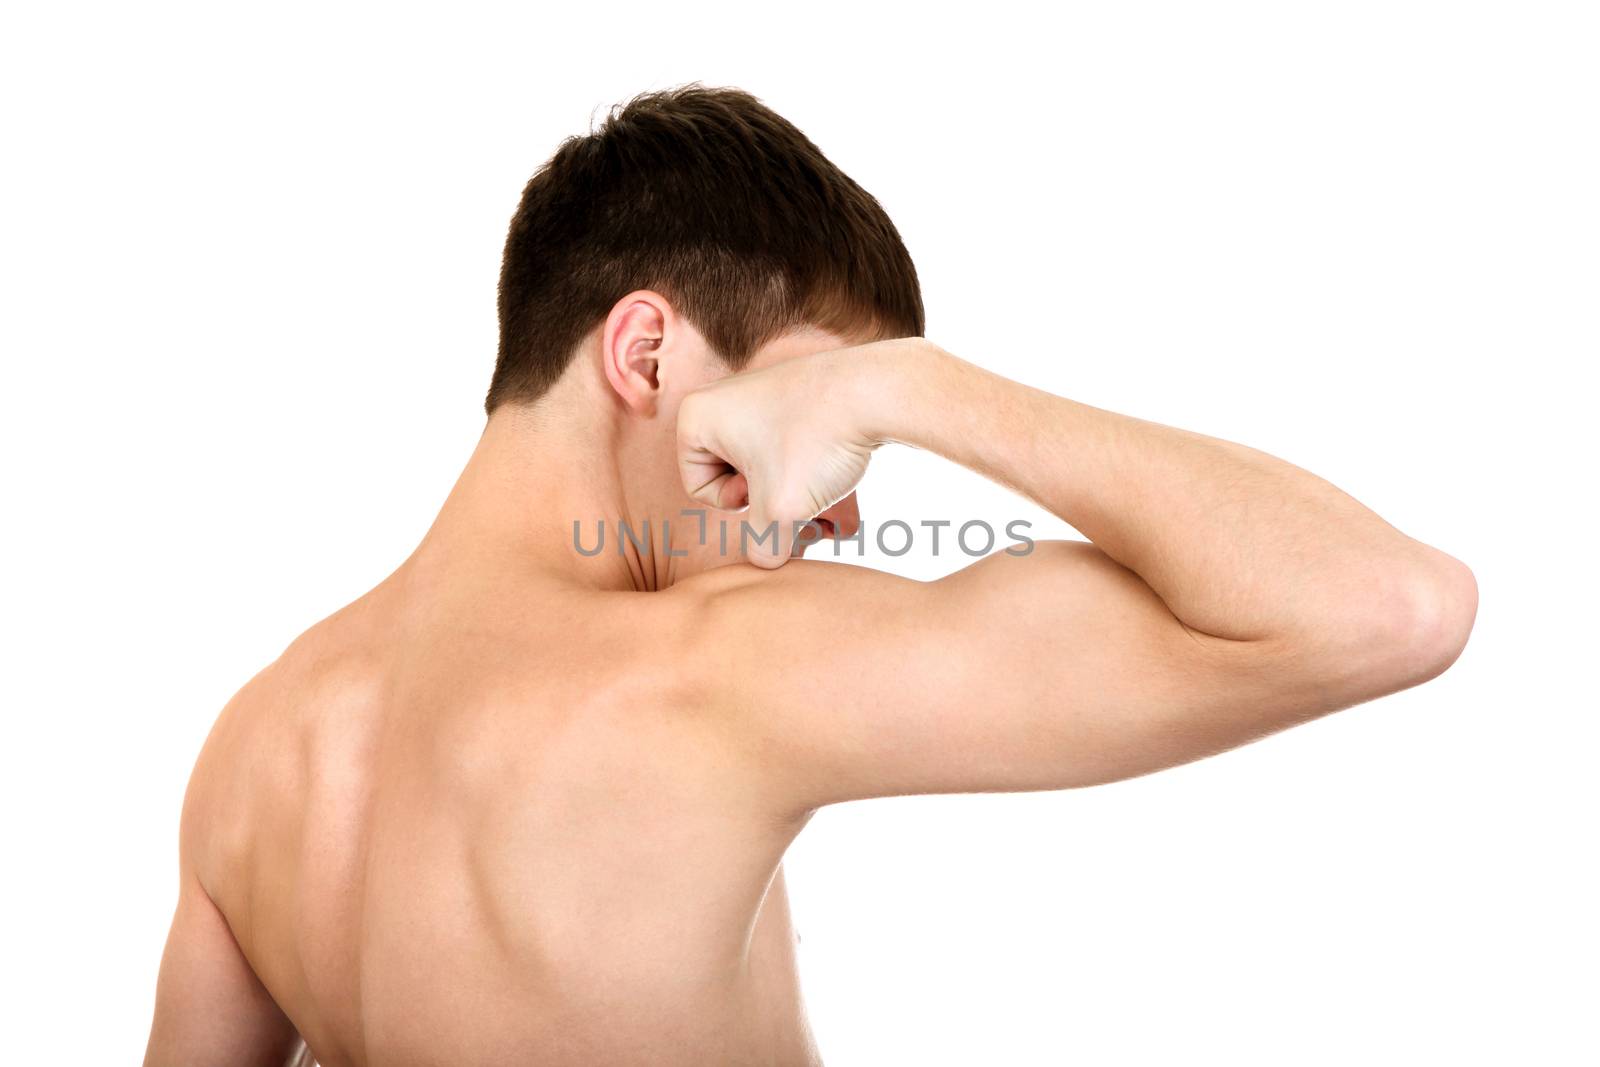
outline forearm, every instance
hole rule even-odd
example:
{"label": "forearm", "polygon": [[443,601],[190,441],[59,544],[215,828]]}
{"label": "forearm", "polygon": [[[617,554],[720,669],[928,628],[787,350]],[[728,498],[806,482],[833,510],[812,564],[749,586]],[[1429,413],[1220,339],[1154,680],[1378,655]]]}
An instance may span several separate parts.
{"label": "forearm", "polygon": [[934,452],[1013,488],[1067,521],[1118,562],[1139,574],[1185,624],[1199,631],[1236,640],[1291,636],[1338,626],[1369,627],[1375,618],[1422,626],[1413,616],[1442,608],[1433,601],[1465,595],[1456,587],[1471,580],[1456,561],[1402,534],[1347,494],[1307,471],[1246,446],[1091,407],[1004,379],[935,348],[898,350],[876,368],[869,431],[876,439],[899,441]]}

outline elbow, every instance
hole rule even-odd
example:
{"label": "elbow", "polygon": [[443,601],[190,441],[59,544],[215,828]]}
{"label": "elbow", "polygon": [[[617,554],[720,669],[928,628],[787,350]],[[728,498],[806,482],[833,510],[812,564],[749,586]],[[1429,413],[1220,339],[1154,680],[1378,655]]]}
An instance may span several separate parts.
{"label": "elbow", "polygon": [[1257,643],[1272,652],[1278,676],[1293,679],[1290,704],[1317,708],[1319,713],[1359,704],[1425,683],[1446,672],[1463,653],[1475,621],[1479,594],[1473,572],[1462,562],[1438,550],[1413,542],[1410,550],[1379,560],[1369,560],[1330,584],[1341,586],[1333,598],[1323,603],[1319,623],[1309,623],[1296,640]]}
{"label": "elbow", "polygon": [[1407,688],[1437,678],[1458,659],[1465,647],[1475,621],[1479,594],[1474,574],[1464,563],[1442,552],[1427,547],[1421,560],[1398,578],[1383,610],[1384,617],[1374,631],[1384,647],[1377,650],[1393,689]]}

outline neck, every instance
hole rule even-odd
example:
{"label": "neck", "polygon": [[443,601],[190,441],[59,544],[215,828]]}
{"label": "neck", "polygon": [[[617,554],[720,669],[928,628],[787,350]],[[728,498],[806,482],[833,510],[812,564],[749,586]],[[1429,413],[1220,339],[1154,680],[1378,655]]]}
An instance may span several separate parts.
{"label": "neck", "polygon": [[[640,532],[647,515],[630,501],[622,471],[617,420],[591,415],[598,408],[585,404],[563,405],[561,397],[550,396],[550,403],[500,407],[490,418],[479,443],[426,536],[406,565],[415,571],[470,566],[504,574],[520,574],[603,590],[655,590],[670,585],[674,576],[657,543],[656,526],[639,544],[616,536],[623,523]],[[577,550],[575,538],[591,551],[599,522],[607,526],[604,550],[588,556]]]}

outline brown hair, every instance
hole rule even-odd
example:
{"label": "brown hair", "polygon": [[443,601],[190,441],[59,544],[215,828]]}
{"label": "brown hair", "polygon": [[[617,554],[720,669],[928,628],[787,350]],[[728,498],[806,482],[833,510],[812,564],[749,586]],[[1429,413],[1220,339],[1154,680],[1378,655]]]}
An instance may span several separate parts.
{"label": "brown hair", "polygon": [[745,91],[692,84],[640,95],[612,110],[597,132],[567,138],[526,186],[506,240],[498,293],[499,350],[485,409],[536,399],[560,377],[584,336],[604,319],[617,299],[636,288],[651,288],[671,300],[725,362],[738,369],[764,344],[801,325],[881,339],[923,335],[925,318],[915,267],[894,225],[878,202],[828,160],[797,128]]}

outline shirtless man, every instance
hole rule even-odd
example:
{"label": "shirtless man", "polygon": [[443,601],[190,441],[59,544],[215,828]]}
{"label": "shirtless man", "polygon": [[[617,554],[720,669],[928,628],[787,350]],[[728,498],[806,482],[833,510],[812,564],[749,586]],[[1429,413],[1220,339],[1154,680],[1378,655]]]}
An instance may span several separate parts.
{"label": "shirtless man", "polygon": [[[588,137],[570,139],[528,185],[508,236],[500,292],[501,342],[482,440],[417,551],[373,591],[307,631],[228,703],[199,757],[181,816],[179,903],[160,971],[148,1065],[280,1064],[303,1040],[323,1065],[800,1065],[820,1062],[801,1008],[781,864],[786,848],[821,805],[893,794],[1074,788],[1112,781],[1195,759],[1439,675],[1463,649],[1477,609],[1474,577],[1458,560],[1406,536],[1320,478],[1251,448],[1090,407],[999,378],[926,341],[916,272],[883,210],[786,122],[743,93],[692,87],[637,98]],[[927,584],[801,555],[791,522],[815,517],[834,536],[858,531],[855,488],[874,449],[893,441],[929,450],[1018,490],[1090,538],[992,556]]]}

